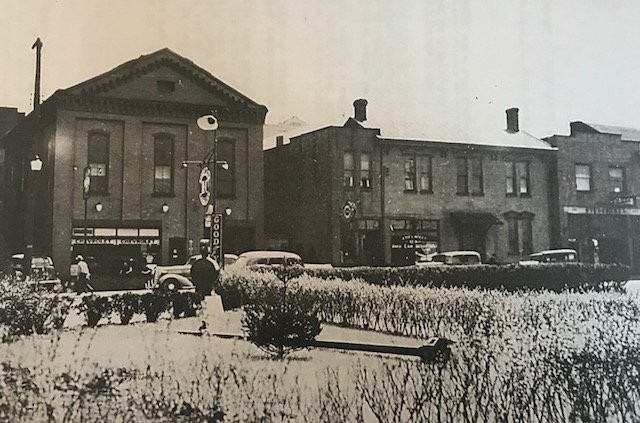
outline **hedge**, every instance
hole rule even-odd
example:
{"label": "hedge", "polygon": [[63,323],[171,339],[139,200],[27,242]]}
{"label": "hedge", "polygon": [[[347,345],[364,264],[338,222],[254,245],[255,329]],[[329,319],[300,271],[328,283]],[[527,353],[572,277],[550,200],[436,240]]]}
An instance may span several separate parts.
{"label": "hedge", "polygon": [[607,290],[622,290],[624,283],[630,279],[630,270],[628,266],[613,264],[551,263],[547,264],[525,266],[516,264],[500,265],[449,266],[420,267],[416,266],[398,267],[362,267],[319,269],[303,269],[307,275],[324,279],[337,279],[348,280],[359,279],[371,284],[385,286],[465,287],[469,288],[496,289],[511,291],[530,290],[547,290],[557,292],[568,290],[577,290],[581,291],[592,290],[600,291]]}

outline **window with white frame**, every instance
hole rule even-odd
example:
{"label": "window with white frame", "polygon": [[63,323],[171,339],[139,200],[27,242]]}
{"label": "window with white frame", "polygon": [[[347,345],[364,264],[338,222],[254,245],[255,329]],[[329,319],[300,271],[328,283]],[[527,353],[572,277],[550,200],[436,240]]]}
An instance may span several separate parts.
{"label": "window with white frame", "polygon": [[591,166],[588,164],[576,164],[575,167],[576,191],[581,192],[586,192],[591,191],[592,187],[591,174]]}
{"label": "window with white frame", "polygon": [[625,178],[625,168],[618,166],[609,166],[609,178],[610,192],[614,194],[620,194],[624,193],[626,189]]}
{"label": "window with white frame", "polygon": [[352,152],[344,152],[343,159],[343,169],[344,173],[343,182],[343,187],[350,188],[354,187],[355,172],[355,168],[354,153]]}
{"label": "window with white frame", "polygon": [[369,189],[372,187],[371,182],[371,155],[368,153],[361,153],[360,158],[360,185],[362,188]]}

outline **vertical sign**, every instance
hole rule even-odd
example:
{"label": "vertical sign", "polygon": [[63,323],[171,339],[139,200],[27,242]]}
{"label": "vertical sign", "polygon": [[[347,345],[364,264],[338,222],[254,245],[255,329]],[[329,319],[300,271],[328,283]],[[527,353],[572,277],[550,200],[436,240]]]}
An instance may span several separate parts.
{"label": "vertical sign", "polygon": [[222,213],[215,213],[212,217],[211,232],[211,236],[212,256],[217,263],[221,264],[223,259],[222,246]]}

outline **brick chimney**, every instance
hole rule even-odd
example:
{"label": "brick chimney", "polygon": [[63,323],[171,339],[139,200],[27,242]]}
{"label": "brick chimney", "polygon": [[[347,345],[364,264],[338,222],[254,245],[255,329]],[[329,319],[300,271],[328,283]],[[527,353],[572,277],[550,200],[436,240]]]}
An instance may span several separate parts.
{"label": "brick chimney", "polygon": [[276,137],[276,147],[280,147],[284,145],[284,139],[283,135],[279,135],[277,136]]}
{"label": "brick chimney", "polygon": [[519,132],[519,120],[518,115],[519,109],[514,107],[515,108],[510,108],[506,110],[506,119],[507,127],[506,131],[510,133],[515,133]]}
{"label": "brick chimney", "polygon": [[363,122],[367,120],[366,113],[366,108],[368,103],[366,99],[358,99],[353,102],[354,110],[354,119],[359,122]]}

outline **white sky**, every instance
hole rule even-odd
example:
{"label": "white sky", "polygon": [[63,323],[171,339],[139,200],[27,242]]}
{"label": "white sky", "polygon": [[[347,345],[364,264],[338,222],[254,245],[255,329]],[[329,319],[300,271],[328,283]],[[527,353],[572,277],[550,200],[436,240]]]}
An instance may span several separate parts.
{"label": "white sky", "polygon": [[540,137],[567,131],[570,119],[640,128],[640,1],[600,0],[422,0],[408,1],[344,0],[305,1],[215,0],[112,0],[108,1],[66,0],[4,0],[0,6],[0,105],[17,107],[23,111],[31,111],[35,58],[31,46],[38,35],[43,40],[42,97],[47,99],[56,89],[69,87],[136,57],[166,47],[190,59],[256,101],[269,107],[267,122],[276,123],[294,115],[312,124],[341,124],[352,112],[353,99],[368,98],[370,117],[422,122],[426,125],[504,127],[504,110],[514,105],[520,108],[521,127]]}

